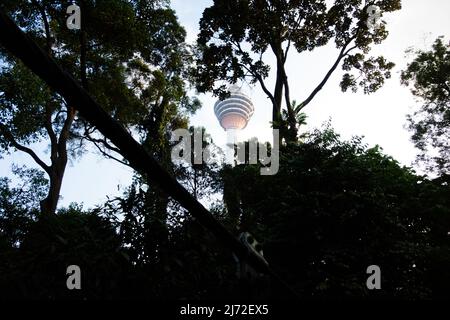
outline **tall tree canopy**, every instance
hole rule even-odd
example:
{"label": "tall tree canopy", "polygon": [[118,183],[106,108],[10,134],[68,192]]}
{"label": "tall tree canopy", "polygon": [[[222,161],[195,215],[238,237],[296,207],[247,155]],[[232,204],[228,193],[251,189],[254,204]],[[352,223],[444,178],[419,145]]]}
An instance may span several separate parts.
{"label": "tall tree canopy", "polygon": [[[213,213],[230,228],[238,227],[252,233],[264,247],[264,255],[271,267],[278,271],[303,298],[381,298],[390,299],[447,298],[450,281],[450,246],[448,234],[450,227],[450,188],[440,180],[427,180],[383,154],[379,147],[367,148],[358,137],[350,141],[342,141],[332,129],[310,132],[302,144],[285,147],[279,173],[273,176],[261,176],[258,165],[242,165],[222,172],[225,185],[229,190],[225,205],[216,206]],[[164,260],[155,250],[155,235],[149,232],[145,214],[154,210],[153,201],[147,201],[145,190],[131,189],[127,197],[90,212],[83,212],[77,205],[35,222],[25,215],[38,205],[31,189],[42,191],[42,176],[27,172],[34,177],[33,184],[25,184],[22,189],[9,187],[5,180],[0,183],[0,297],[37,298],[47,299],[148,298],[202,299],[247,297],[280,298],[284,291],[270,285],[262,279],[254,282],[245,282],[236,278],[236,266],[230,251],[224,248],[192,218],[183,214],[182,209],[171,206],[175,213],[169,223],[170,234],[164,249],[170,253]],[[76,262],[86,271],[83,290],[72,293],[64,287],[65,267]],[[368,291],[366,268],[374,263],[382,269],[382,290]],[[240,210],[237,217],[231,212],[232,206]],[[111,219],[98,218],[103,214]]]}
{"label": "tall tree canopy", "polygon": [[[358,86],[364,87],[364,93],[371,93],[380,88],[386,78],[390,77],[390,71],[394,65],[382,57],[372,57],[368,55],[372,44],[380,44],[388,35],[385,23],[380,21],[379,27],[372,30],[367,23],[369,17],[368,2],[360,0],[336,0],[330,6],[326,0],[313,1],[305,0],[286,1],[282,0],[215,0],[213,5],[204,11],[200,24],[200,33],[198,37],[198,58],[195,73],[198,83],[197,89],[202,92],[212,90],[217,94],[224,94],[227,83],[234,83],[242,79],[248,79],[250,83],[258,83],[271,101],[273,108],[273,126],[281,129],[281,137],[296,142],[298,121],[302,109],[307,106],[323,87],[340,64],[345,72],[341,85],[343,92],[350,88],[356,92]],[[335,43],[338,53],[335,61],[330,62],[330,68],[323,79],[301,103],[294,105],[286,67],[286,62],[292,48],[300,54],[328,44],[331,40]],[[269,76],[270,67],[265,61],[265,54],[269,50],[276,59],[276,80],[274,89],[268,87],[265,80]],[[382,14],[401,9],[400,0],[373,1],[380,9]]]}
{"label": "tall tree canopy", "polygon": [[[382,296],[386,298],[429,298],[448,297],[450,254],[450,244],[448,234],[450,227],[450,188],[439,179],[431,181],[417,175],[410,169],[399,165],[397,161],[385,155],[379,147],[368,148],[359,137],[345,142],[329,126],[322,130],[316,130],[307,134],[302,144],[285,146],[283,151],[278,174],[273,176],[260,176],[258,167],[249,165],[239,166],[225,173],[225,188],[229,189],[225,202],[228,215],[232,217],[232,210],[239,210],[238,219],[231,219],[241,228],[254,234],[258,240],[263,242],[265,257],[273,268],[283,275],[302,297],[317,298],[374,298]],[[379,265],[382,271],[382,290],[369,291],[366,286],[366,268],[371,265]]]}
{"label": "tall tree canopy", "polygon": [[[79,79],[82,84],[111,115],[131,130],[135,128],[145,137],[150,122],[154,122],[172,112],[173,125],[187,125],[185,117],[177,110],[191,111],[199,106],[198,101],[187,96],[185,86],[186,68],[189,64],[189,54],[184,42],[185,32],[178,22],[173,10],[169,9],[167,1],[117,0],[100,1],[80,0],[82,14],[81,31],[69,30],[66,25],[68,2],[55,0],[2,1],[1,8],[10,14],[22,28],[54,58],[65,69]],[[50,214],[55,212],[66,166],[70,153],[81,153],[83,144],[86,139],[94,143],[103,154],[115,158],[111,153],[119,151],[77,115],[74,106],[68,105],[64,99],[53,92],[38,78],[2,49],[0,56],[2,64],[0,75],[0,145],[5,151],[18,150],[28,153],[42,169],[46,171],[50,181],[48,194],[41,204],[41,212]],[[50,161],[44,161],[29,145],[39,141],[48,141],[50,145]],[[168,121],[151,125],[158,130],[166,125]]]}
{"label": "tall tree canopy", "polygon": [[446,44],[443,37],[439,37],[434,43],[431,50],[428,51],[416,50],[414,59],[401,74],[401,80],[404,85],[411,87],[411,91],[422,105],[420,109],[408,117],[410,129],[413,133],[412,139],[415,144],[422,152],[419,156],[419,162],[424,163],[428,170],[441,174],[450,174],[450,44]]}

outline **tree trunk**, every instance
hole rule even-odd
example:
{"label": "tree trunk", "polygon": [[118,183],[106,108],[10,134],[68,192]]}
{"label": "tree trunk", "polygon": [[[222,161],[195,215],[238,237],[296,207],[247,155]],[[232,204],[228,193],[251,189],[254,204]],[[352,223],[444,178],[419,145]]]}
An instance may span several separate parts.
{"label": "tree trunk", "polygon": [[275,128],[277,128],[281,129],[283,125],[281,115],[281,108],[283,96],[283,75],[281,69],[280,63],[277,63],[277,72],[275,89],[274,94],[273,115],[273,121],[276,126]]}
{"label": "tree trunk", "polygon": [[50,168],[50,184],[48,193],[46,198],[41,201],[40,203],[41,215],[52,215],[56,213],[57,206],[59,199],[63,179],[67,161],[68,160],[64,161],[64,159],[58,159],[57,164],[53,164]]}
{"label": "tree trunk", "polygon": [[[285,67],[285,60],[281,42],[271,45],[272,50],[276,57],[277,63],[277,68],[276,83],[274,92],[273,109],[273,118],[274,128],[280,130],[280,138],[289,141],[295,141],[297,137],[296,126],[296,120],[290,104],[289,89]],[[281,110],[282,110],[283,90],[285,93],[286,105],[288,113],[288,118],[283,120]]]}
{"label": "tree trunk", "polygon": [[40,207],[42,215],[55,215],[58,202],[65,171],[68,159],[67,152],[67,142],[72,124],[75,118],[76,110],[69,106],[67,112],[67,117],[65,121],[58,140],[56,138],[53,131],[51,131],[51,135],[54,139],[51,139],[52,148],[51,146],[52,154],[51,158],[52,164],[46,170],[49,176],[50,184],[47,197],[40,202]]}

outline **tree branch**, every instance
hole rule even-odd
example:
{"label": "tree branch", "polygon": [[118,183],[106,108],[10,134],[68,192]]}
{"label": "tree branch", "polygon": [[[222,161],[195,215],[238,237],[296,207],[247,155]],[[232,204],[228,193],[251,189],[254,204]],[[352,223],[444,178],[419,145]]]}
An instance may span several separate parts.
{"label": "tree branch", "polygon": [[263,79],[261,75],[257,74],[254,75],[260,84],[260,85],[262,89],[266,94],[268,96],[272,103],[273,104],[275,103],[275,99],[271,92],[268,89],[265,84]]}
{"label": "tree branch", "polygon": [[323,86],[327,83],[329,79],[339,65],[342,59],[351,51],[357,47],[356,45],[352,47],[346,51],[346,50],[348,46],[356,37],[356,35],[354,36],[348,40],[341,50],[339,55],[337,59],[333,65],[327,73],[324,78],[320,83],[312,92],[308,97],[308,98],[301,103],[301,108],[300,106],[299,111],[301,110],[309,104],[317,94],[318,92],[322,90]]}
{"label": "tree branch", "polygon": [[[131,168],[134,170],[134,169],[130,164],[123,161],[111,155],[102,149],[98,144],[95,139],[92,141],[91,141],[94,145],[100,152],[102,155],[121,164]],[[106,148],[106,146],[103,141],[99,142],[102,143]],[[109,149],[108,146],[107,148]]]}
{"label": "tree branch", "polygon": [[263,78],[262,80],[262,76],[252,70],[252,69],[245,65],[241,63],[239,64],[248,71],[253,77],[257,79],[260,84],[263,91],[264,91],[271,101],[273,104],[275,101],[274,97],[272,94],[268,89],[265,84]]}
{"label": "tree branch", "polygon": [[87,136],[86,139],[91,142],[94,143],[100,143],[105,146],[105,147],[111,151],[115,152],[120,154],[120,150],[119,149],[114,147],[110,144],[107,142],[106,137],[102,140],[100,139],[96,139],[89,136]]}
{"label": "tree branch", "polygon": [[69,136],[69,131],[75,117],[76,111],[73,107],[68,107],[67,113],[67,117],[61,130],[60,136],[59,139],[59,144],[61,144],[66,143]]}
{"label": "tree branch", "polygon": [[[253,77],[257,79],[260,84],[262,89],[269,98],[273,104],[275,103],[275,99],[271,92],[270,92],[266,86],[262,77],[259,73],[254,70],[254,65],[250,63],[249,62],[249,67],[242,63],[239,63],[242,67],[248,71]],[[245,53],[241,47],[239,43],[233,43],[237,48],[241,55],[245,55]]]}
{"label": "tree branch", "polygon": [[45,10],[44,6],[41,4],[36,0],[32,0],[32,2],[38,9],[40,13],[43,20],[45,30],[46,38],[46,39],[47,52],[50,56],[52,52],[52,41],[51,37],[50,28],[47,16]]}
{"label": "tree branch", "polygon": [[290,50],[291,42],[292,31],[295,30],[297,30],[300,26],[301,22],[303,21],[303,17],[299,14],[297,18],[298,19],[293,18],[294,21],[296,19],[294,27],[289,30],[288,40],[288,44],[286,50],[284,54],[283,62],[286,63],[289,50]]}
{"label": "tree branch", "polygon": [[283,75],[283,79],[285,88],[285,99],[289,117],[291,122],[295,122],[296,120],[293,108],[292,107],[290,96],[290,89],[286,72],[284,68],[284,66],[282,70]]}
{"label": "tree branch", "polygon": [[47,105],[45,110],[46,114],[45,117],[44,126],[50,139],[51,154],[51,158],[52,162],[57,158],[58,148],[58,142],[56,134],[53,129],[51,121],[51,111],[50,109]]}
{"label": "tree branch", "polygon": [[22,145],[17,142],[10,131],[2,124],[0,124],[0,134],[4,136],[12,145],[14,147],[18,150],[26,153],[31,156],[36,163],[43,169],[48,173],[50,173],[50,168],[45,162],[41,160],[33,150]]}
{"label": "tree branch", "polygon": [[[85,22],[84,15],[81,15],[81,19],[80,42],[80,73],[81,83],[84,89],[88,90],[87,73],[87,37],[85,29]],[[81,12],[85,12],[85,1],[81,0],[80,4],[81,10]]]}
{"label": "tree branch", "polygon": [[291,39],[289,39],[288,42],[288,44],[284,53],[283,58],[283,63],[286,63],[288,54],[291,44]]}

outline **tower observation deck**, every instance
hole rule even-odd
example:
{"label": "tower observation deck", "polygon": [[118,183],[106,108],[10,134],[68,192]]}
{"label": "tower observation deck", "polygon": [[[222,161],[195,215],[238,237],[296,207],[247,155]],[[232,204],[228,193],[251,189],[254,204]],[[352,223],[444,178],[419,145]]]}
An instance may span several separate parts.
{"label": "tower observation deck", "polygon": [[239,87],[235,86],[229,87],[230,95],[227,99],[217,101],[214,106],[214,110],[215,114],[219,121],[222,127],[226,130],[240,130],[244,129],[247,125],[254,112],[254,106],[249,97],[241,91]]}

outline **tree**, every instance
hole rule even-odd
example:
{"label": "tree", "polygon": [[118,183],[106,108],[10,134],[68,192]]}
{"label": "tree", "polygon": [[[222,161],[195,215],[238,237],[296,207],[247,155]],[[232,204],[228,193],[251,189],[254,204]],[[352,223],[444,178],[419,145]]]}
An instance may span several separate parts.
{"label": "tree", "polygon": [[[190,145],[191,155],[190,154],[191,163],[179,163],[176,167],[176,175],[178,179],[195,198],[199,200],[211,200],[211,197],[221,191],[220,172],[221,167],[218,162],[223,152],[213,143],[211,136],[207,133],[205,128],[199,127],[201,128],[189,127],[191,146]],[[200,132],[203,140],[201,144],[201,154],[199,155],[203,159],[202,163],[195,163],[195,159],[199,150],[196,150],[195,140]],[[209,159],[204,159],[205,157]]]}
{"label": "tree", "polygon": [[[82,0],[80,4],[82,11],[82,27],[79,33],[66,28],[66,1],[48,0],[34,1],[3,1],[1,5],[32,38],[44,47],[48,53],[65,69],[72,73],[101,105],[125,126],[130,128],[143,123],[143,119],[150,113],[156,99],[162,98],[158,87],[149,86],[144,90],[141,84],[150,78],[159,81],[186,61],[186,48],[183,44],[185,33],[178,23],[173,10],[169,9],[165,1],[120,0],[104,1]],[[17,150],[28,153],[49,176],[49,192],[41,204],[41,213],[50,214],[55,212],[67,162],[71,154],[82,153],[84,141],[89,140],[106,155],[105,149],[109,151],[119,151],[78,116],[74,107],[70,105],[60,96],[51,91],[42,81],[6,52],[1,51],[2,66],[0,77],[0,145],[4,151]],[[185,95],[184,84],[180,77],[182,71],[167,79],[173,91],[164,93],[177,101],[192,102]],[[50,164],[43,160],[29,145],[41,141],[50,141]],[[167,99],[162,99],[162,104],[168,104]]]}
{"label": "tree", "polygon": [[[130,258],[137,264],[148,267],[156,266],[158,269],[167,264],[170,259],[168,252],[170,246],[169,235],[173,238],[176,229],[183,230],[184,223],[189,221],[187,212],[165,193],[148,181],[145,176],[136,174],[133,183],[122,196],[111,200],[106,203],[102,210],[116,216],[119,215],[124,217],[120,224],[120,233],[125,243],[130,246]],[[166,130],[162,130],[163,135],[149,135],[149,139],[144,143],[158,158],[161,162],[172,174],[179,181],[193,194],[196,199],[208,199],[210,195],[220,192],[219,167],[216,163],[205,162],[201,164],[179,163],[171,163],[171,150],[175,143],[166,138]],[[190,127],[191,143],[194,137],[194,128]],[[203,148],[213,144],[203,140]],[[191,152],[192,159],[194,156],[194,148],[192,145]],[[157,124],[156,128],[160,126],[164,129],[167,125]],[[172,117],[164,117],[169,121]],[[202,132],[206,135],[205,130],[201,128]]]}
{"label": "tree", "polygon": [[13,173],[18,179],[17,186],[12,186],[10,179],[0,178],[0,238],[5,241],[12,247],[18,247],[23,241],[25,235],[29,229],[30,224],[37,219],[39,208],[39,199],[45,196],[48,182],[44,177],[42,171],[35,169],[29,169],[13,166]]}
{"label": "tree", "polygon": [[[226,172],[225,188],[234,188],[235,196],[225,198],[227,210],[237,206],[240,213],[238,223],[263,243],[265,257],[271,267],[284,277],[303,298],[376,298],[381,296],[391,299],[448,298],[448,291],[443,288],[450,286],[450,262],[448,233],[450,226],[449,186],[440,180],[429,180],[415,174],[410,168],[402,167],[392,158],[383,154],[379,147],[368,148],[358,137],[344,142],[330,127],[306,134],[302,143],[283,146],[279,173],[273,176],[260,176],[258,166],[252,165],[238,166]],[[381,266],[383,290],[378,292],[368,291],[366,285],[366,268],[373,264]]]}
{"label": "tree", "polygon": [[[4,28],[5,32],[0,34],[1,41],[5,46],[10,51],[54,89],[79,109],[81,114],[91,123],[97,127],[99,131],[107,137],[119,148],[123,155],[137,171],[143,172],[166,193],[170,195],[191,213],[199,222],[212,231],[217,238],[226,246],[234,251],[237,255],[246,259],[257,269],[272,275],[272,272],[262,260],[248,248],[241,243],[215,219],[201,203],[197,201],[144,149],[120,123],[112,118],[73,78],[60,68],[56,62],[42,51],[36,43],[32,40],[8,17],[0,11],[0,23]],[[279,284],[283,287],[283,283],[279,280]]]}
{"label": "tree", "polygon": [[[219,205],[212,210],[219,220],[233,228],[236,221],[263,243],[265,256],[271,267],[281,273],[304,299],[322,299],[337,298],[390,299],[447,298],[450,281],[450,255],[448,233],[450,229],[450,188],[442,179],[427,180],[383,154],[379,147],[367,148],[358,137],[345,142],[330,128],[305,134],[303,143],[284,146],[279,174],[272,176],[260,176],[259,165],[230,166],[223,172],[225,184],[234,189],[237,197],[227,197],[225,207]],[[145,191],[137,189],[117,205],[86,212],[76,205],[60,210],[58,215],[46,216],[38,220],[29,219],[30,213],[39,206],[34,190],[43,191],[42,172],[17,170],[19,174],[33,177],[33,183],[13,188],[0,181],[0,296],[4,298],[75,299],[135,298],[146,299],[206,299],[238,297],[254,298],[259,297],[280,299],[285,291],[263,282],[247,286],[238,280],[231,250],[225,248],[179,207],[169,207],[175,211],[168,225],[170,233],[167,248],[171,254],[165,260],[154,263],[154,258],[159,259],[158,252],[147,255],[141,243],[153,234],[142,232],[145,227],[142,213],[151,212],[152,201],[146,209]],[[82,291],[68,291],[64,285],[67,265],[78,264],[82,271],[83,287]],[[380,265],[382,272],[382,291],[367,291],[365,269],[372,264]],[[239,216],[235,217],[228,210],[231,204],[239,209]]]}
{"label": "tree", "polygon": [[[63,100],[46,88],[38,78],[30,73],[22,64],[18,63],[3,69],[0,76],[0,90],[2,94],[0,98],[1,114],[0,130],[1,148],[7,151],[12,149],[24,152],[30,155],[35,162],[47,173],[50,181],[49,188],[47,195],[41,202],[41,213],[51,213],[55,211],[68,158],[67,147],[69,136],[69,130],[73,123],[75,116],[75,110],[65,104]],[[49,138],[51,153],[51,164],[49,165],[43,160],[27,145],[40,141],[45,137]]]}
{"label": "tree", "polygon": [[[367,23],[368,17],[368,4],[364,1],[336,0],[330,8],[324,0],[317,1],[251,0],[215,0],[213,6],[206,9],[200,22],[200,33],[198,37],[198,57],[195,75],[198,81],[197,89],[202,92],[213,90],[214,93],[224,95],[226,84],[216,85],[217,81],[235,83],[239,80],[248,79],[251,84],[258,83],[271,101],[273,108],[273,126],[280,129],[281,137],[295,142],[297,138],[298,115],[314,98],[323,87],[340,64],[345,72],[341,85],[343,92],[350,88],[355,92],[359,84],[367,94],[377,91],[384,82],[385,78],[389,78],[394,64],[386,61],[383,57],[374,58],[368,56],[372,44],[379,44],[388,36],[385,23],[374,30],[369,29]],[[295,49],[300,54],[328,44],[333,40],[339,52],[336,59],[323,79],[311,93],[298,105],[293,104],[286,65],[290,49]],[[276,57],[276,80],[274,90],[269,89],[265,81],[269,74],[270,66],[263,61],[268,50]],[[400,10],[400,0],[373,1],[384,13]]]}
{"label": "tree", "polygon": [[[82,300],[132,296],[134,288],[129,287],[127,281],[131,283],[131,267],[127,260],[119,238],[113,225],[106,219],[89,212],[84,212],[80,206],[72,204],[69,208],[63,209],[56,215],[48,215],[30,223],[19,246],[13,250],[11,249],[0,252],[0,296],[2,300],[21,299],[45,299],[49,300],[62,299],[77,299]],[[66,273],[67,267],[74,264],[80,266],[81,272],[82,290],[67,290],[66,283],[67,277]]]}
{"label": "tree", "polygon": [[[173,48],[170,62],[161,66],[156,70],[152,70],[140,61],[141,73],[134,72],[131,76],[131,82],[135,84],[136,96],[147,112],[137,124],[136,128],[143,146],[163,167],[175,177],[179,177],[179,173],[171,158],[171,151],[174,144],[170,141],[173,130],[188,127],[188,116],[194,113],[201,105],[197,98],[192,98],[187,95],[186,74],[186,68],[190,63],[190,56],[183,46],[184,36],[184,30],[180,29],[182,36],[179,41],[178,48]],[[128,193],[124,196],[134,208],[127,212],[125,223],[132,224],[139,219],[142,223],[142,227],[137,227],[133,232],[137,238],[136,247],[142,250],[139,256],[140,262],[157,262],[161,259],[167,259],[167,250],[169,233],[168,221],[173,203],[168,195],[159,188],[150,182],[147,176],[136,173],[135,180]],[[106,149],[103,154],[110,156],[107,151],[119,151],[111,148],[109,143],[105,143]],[[134,236],[124,235],[131,240]],[[139,190],[135,194],[135,189]]]}
{"label": "tree", "polygon": [[412,140],[421,152],[418,158],[419,162],[425,164],[430,171],[444,175],[450,175],[450,56],[450,45],[444,43],[443,37],[439,37],[434,43],[431,51],[423,51],[419,50],[414,52],[415,58],[401,74],[401,81],[403,85],[410,86],[413,94],[422,103],[422,107],[413,114],[408,116],[409,128],[413,133]]}

